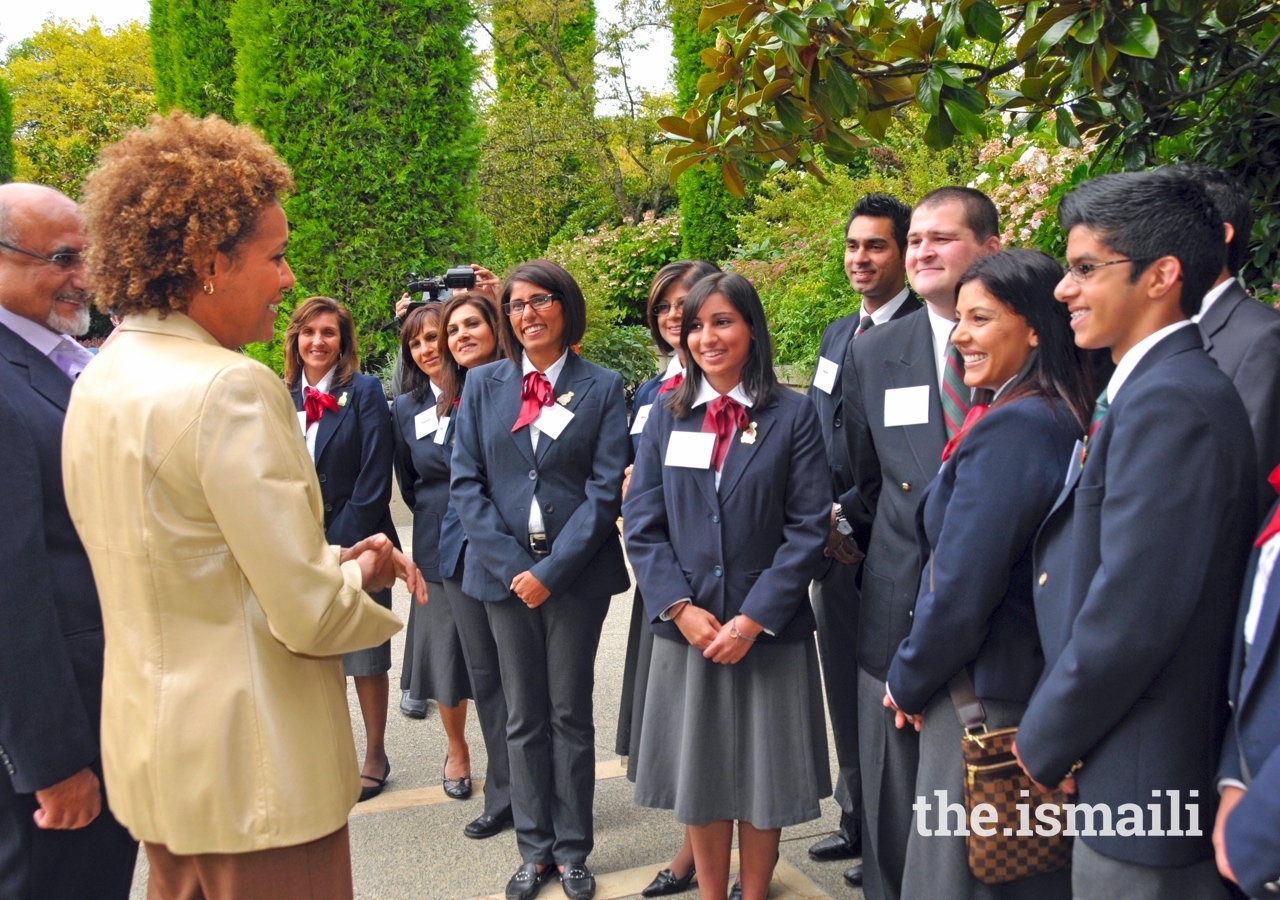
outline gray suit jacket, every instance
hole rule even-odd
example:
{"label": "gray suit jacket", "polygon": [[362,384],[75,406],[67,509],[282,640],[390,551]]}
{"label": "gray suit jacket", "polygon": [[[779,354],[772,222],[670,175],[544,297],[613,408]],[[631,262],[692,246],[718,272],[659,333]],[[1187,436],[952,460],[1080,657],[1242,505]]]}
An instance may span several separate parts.
{"label": "gray suit jacket", "polygon": [[[571,352],[553,388],[556,398],[572,395],[564,405],[575,415],[556,440],[543,434],[535,456],[528,427],[511,432],[521,407],[521,369],[517,361],[503,360],[470,371],[457,421],[451,470],[451,498],[467,537],[463,592],[482,601],[498,601],[511,596],[509,585],[515,576],[529,569],[553,595],[569,592],[579,596],[611,596],[631,586],[617,532],[623,471],[631,455],[621,376],[588,362]],[[552,552],[535,563],[528,544],[529,505],[536,493]]]}
{"label": "gray suit jacket", "polygon": [[[842,388],[845,439],[855,493],[844,494],[857,500],[843,505],[859,547],[866,553],[862,575],[858,659],[861,668],[882,681],[900,643],[909,634],[922,564],[916,537],[916,512],[926,487],[939,472],[946,433],[941,407],[931,325],[923,306],[916,312],[876,327],[849,344],[843,367]],[[885,390],[928,385],[928,419],[926,423],[885,427]]]}
{"label": "gray suit jacket", "polygon": [[1270,507],[1275,495],[1266,478],[1280,462],[1280,311],[1248,296],[1238,284],[1232,284],[1210,308],[1199,323],[1206,350],[1223,372],[1231,378],[1244,403],[1254,435],[1258,466],[1258,514],[1262,516]]}

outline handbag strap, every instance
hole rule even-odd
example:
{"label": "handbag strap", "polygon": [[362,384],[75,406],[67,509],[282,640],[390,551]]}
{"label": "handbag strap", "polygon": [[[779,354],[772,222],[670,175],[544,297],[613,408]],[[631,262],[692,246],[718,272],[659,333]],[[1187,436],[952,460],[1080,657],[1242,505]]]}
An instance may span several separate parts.
{"label": "handbag strap", "polygon": [[952,677],[948,683],[948,688],[959,719],[966,732],[985,730],[985,710],[980,699],[977,697],[973,683],[966,668],[962,667],[956,675]]}

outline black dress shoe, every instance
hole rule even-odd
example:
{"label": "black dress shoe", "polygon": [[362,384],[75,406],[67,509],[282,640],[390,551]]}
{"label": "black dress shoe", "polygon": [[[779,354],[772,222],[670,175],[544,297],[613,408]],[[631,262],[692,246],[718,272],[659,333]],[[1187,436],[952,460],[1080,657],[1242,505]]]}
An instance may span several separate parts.
{"label": "black dress shoe", "polygon": [[512,813],[508,811],[498,815],[483,814],[464,827],[464,836],[473,839],[485,839],[495,836],[513,824]]}
{"label": "black dress shoe", "polygon": [[508,881],[505,891],[506,900],[532,900],[539,892],[541,888],[556,872],[556,867],[549,865],[539,872],[535,863],[524,863]]}
{"label": "black dress shoe", "polygon": [[388,759],[384,774],[381,778],[362,774],[360,778],[374,783],[371,785],[362,785],[359,797],[357,802],[364,802],[377,796],[382,792],[389,777],[391,769],[390,763]]}
{"label": "black dress shoe", "polygon": [[597,887],[594,877],[584,864],[573,864],[566,866],[560,877],[561,886],[566,896],[571,900],[591,900]]}
{"label": "black dress shoe", "polygon": [[808,853],[811,858],[817,861],[829,861],[843,859],[852,859],[860,857],[862,853],[862,842],[860,837],[856,838],[851,837],[847,832],[841,829],[809,847]]}
{"label": "black dress shoe", "polygon": [[843,878],[846,883],[852,887],[862,887],[863,883],[863,865],[860,863],[851,867],[843,873]]}
{"label": "black dress shoe", "polygon": [[665,868],[659,872],[650,884],[641,891],[642,897],[654,897],[678,894],[689,890],[695,875],[695,870],[692,866],[684,877],[676,877],[671,869]]}
{"label": "black dress shoe", "polygon": [[[463,800],[468,799],[472,793],[472,784],[470,774],[459,778],[453,779],[442,773],[442,785],[444,793],[452,799]],[[447,772],[448,757],[446,757],[444,768]]]}
{"label": "black dress shoe", "polygon": [[401,713],[408,717],[418,719],[424,719],[427,714],[427,700],[413,700],[409,691],[405,690],[402,694],[399,704],[399,709]]}
{"label": "black dress shoe", "polygon": [[735,880],[729,891],[728,900],[742,900],[742,886],[740,880]]}

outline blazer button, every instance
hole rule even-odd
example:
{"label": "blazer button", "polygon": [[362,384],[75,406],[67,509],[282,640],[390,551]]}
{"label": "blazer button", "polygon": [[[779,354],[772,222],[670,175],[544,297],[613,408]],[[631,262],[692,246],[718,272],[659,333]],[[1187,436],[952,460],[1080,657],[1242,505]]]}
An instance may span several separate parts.
{"label": "blazer button", "polygon": [[538,474],[536,470],[529,470],[528,476],[530,480],[536,481]]}
{"label": "blazer button", "polygon": [[713,523],[718,524],[720,521],[720,516],[713,513],[711,517]]}
{"label": "blazer button", "polygon": [[904,492],[909,492],[911,489],[911,484],[904,482],[901,485],[901,487]]}
{"label": "blazer button", "polygon": [[1039,577],[1038,582],[1040,586],[1045,586],[1047,582],[1047,572],[1042,572]]}
{"label": "blazer button", "polygon": [[713,568],[712,572],[715,577],[722,577],[723,572],[722,567],[718,565]]}
{"label": "blazer button", "polygon": [[326,503],[323,508],[325,512],[331,512],[333,507],[331,503]]}
{"label": "blazer button", "polygon": [[842,425],[842,420],[838,417],[833,420],[833,428],[840,428]]}
{"label": "blazer button", "polygon": [[327,475],[323,473],[319,473],[318,479],[320,483],[326,483],[327,479]]}
{"label": "blazer button", "polygon": [[553,503],[545,503],[544,506],[544,511],[548,513],[553,513],[555,509]]}

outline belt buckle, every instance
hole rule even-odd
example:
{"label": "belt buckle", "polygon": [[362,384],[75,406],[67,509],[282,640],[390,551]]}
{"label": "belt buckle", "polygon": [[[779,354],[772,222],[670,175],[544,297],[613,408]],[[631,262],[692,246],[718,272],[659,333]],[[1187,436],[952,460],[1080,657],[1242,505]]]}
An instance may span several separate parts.
{"label": "belt buckle", "polygon": [[549,555],[549,544],[545,532],[529,533],[529,544],[531,552],[536,558],[542,558]]}

